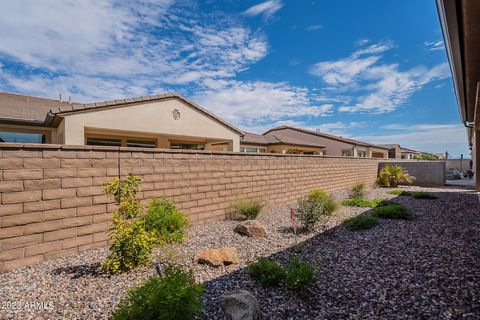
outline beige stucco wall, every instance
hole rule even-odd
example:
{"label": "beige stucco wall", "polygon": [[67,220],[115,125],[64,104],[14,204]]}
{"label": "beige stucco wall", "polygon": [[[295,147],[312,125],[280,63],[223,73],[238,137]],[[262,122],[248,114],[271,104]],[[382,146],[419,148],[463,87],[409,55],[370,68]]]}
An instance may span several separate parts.
{"label": "beige stucco wall", "polygon": [[[156,101],[118,107],[104,108],[94,111],[65,115],[64,144],[81,145],[85,144],[85,129],[117,131],[130,134],[134,133],[152,135],[169,135],[174,141],[176,136],[182,141],[188,138],[193,140],[198,137],[205,139],[231,141],[233,151],[239,151],[240,135],[182,101],[174,98],[168,100]],[[175,108],[180,112],[180,119],[174,120],[172,113]],[[159,142],[159,147],[167,147],[165,140]]]}

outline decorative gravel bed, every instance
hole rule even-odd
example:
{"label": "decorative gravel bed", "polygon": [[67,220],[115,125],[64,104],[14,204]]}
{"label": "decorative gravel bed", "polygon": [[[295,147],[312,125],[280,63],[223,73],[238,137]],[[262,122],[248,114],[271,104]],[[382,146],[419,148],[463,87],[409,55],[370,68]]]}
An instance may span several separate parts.
{"label": "decorative gravel bed", "polygon": [[[202,265],[193,265],[196,279],[206,284],[205,307],[200,319],[226,319],[216,301],[223,292],[233,289],[247,289],[258,299],[263,319],[480,319],[480,207],[477,195],[461,189],[432,189],[412,187],[408,189],[435,192],[440,197],[435,200],[416,200],[409,197],[388,195],[385,189],[374,189],[368,195],[369,199],[379,197],[392,199],[410,208],[416,214],[413,221],[385,220],[371,230],[352,232],[339,225],[345,218],[367,212],[369,208],[342,207],[330,220],[327,231],[301,235],[296,239],[300,243],[296,248],[298,254],[319,268],[319,280],[306,300],[302,300],[283,288],[263,288],[250,279],[244,266],[259,256],[272,256],[284,264],[292,254],[295,237],[287,230],[290,226],[289,205],[268,209],[258,218],[268,229],[269,237],[259,239],[243,237],[232,232],[237,221],[226,221],[190,228],[185,243],[155,250],[155,261],[174,260],[181,264],[191,266],[193,255],[199,251],[226,246],[235,247],[241,260],[241,265],[215,269]],[[98,272],[98,266],[108,254],[108,250],[102,249],[53,260],[0,275],[0,303],[31,301],[53,303],[53,308],[47,311],[24,308],[20,310],[0,310],[0,319],[106,319],[123,296],[126,289],[156,273],[154,267],[142,268],[123,274],[109,277]],[[336,192],[335,197],[340,200],[348,195],[344,192]]]}

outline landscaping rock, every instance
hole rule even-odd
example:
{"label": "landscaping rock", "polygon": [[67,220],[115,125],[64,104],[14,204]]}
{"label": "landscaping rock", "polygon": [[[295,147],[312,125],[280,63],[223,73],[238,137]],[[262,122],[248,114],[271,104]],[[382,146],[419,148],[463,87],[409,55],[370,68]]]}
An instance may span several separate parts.
{"label": "landscaping rock", "polygon": [[266,237],[267,233],[266,229],[264,225],[258,221],[254,220],[247,220],[242,222],[235,227],[234,231],[242,235],[244,235],[250,237]]}
{"label": "landscaping rock", "polygon": [[207,264],[213,267],[219,267],[223,265],[228,266],[226,265],[237,264],[239,263],[239,259],[236,252],[236,249],[232,247],[226,247],[224,248],[214,249],[197,253],[194,258],[195,261],[200,264]]}
{"label": "landscaping rock", "polygon": [[253,295],[249,292],[245,290],[235,290],[224,293],[220,298],[220,303],[224,311],[229,315],[232,320],[254,320],[259,319],[259,309],[257,301]]}

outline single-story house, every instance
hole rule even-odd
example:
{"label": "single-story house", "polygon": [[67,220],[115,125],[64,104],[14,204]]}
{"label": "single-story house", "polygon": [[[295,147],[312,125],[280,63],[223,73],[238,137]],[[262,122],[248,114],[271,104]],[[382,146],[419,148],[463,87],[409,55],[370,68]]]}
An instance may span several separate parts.
{"label": "single-story house", "polygon": [[241,131],[193,102],[178,94],[173,93],[84,104],[66,101],[48,99],[9,93],[0,93],[0,140],[6,142],[45,143],[79,145],[127,146],[133,147],[235,151],[239,151]]}
{"label": "single-story house", "polygon": [[436,0],[438,12],[442,29],[445,46],[449,61],[459,110],[467,135],[472,154],[473,170],[475,173],[475,182],[476,190],[480,192],[480,175],[478,174],[480,169],[480,41],[480,1],[476,0],[464,0],[460,1],[452,0]]}
{"label": "single-story house", "polygon": [[299,128],[284,126],[280,126],[269,130],[262,135],[246,134],[240,143],[241,147],[241,151],[250,152],[261,152],[302,153],[319,154],[337,156],[372,158],[388,158],[388,148],[338,136]]}
{"label": "single-story house", "polygon": [[273,134],[269,135],[261,135],[245,132],[240,142],[240,152],[261,153],[272,153],[295,154],[301,154],[322,155],[325,146],[321,144],[313,142],[282,136],[278,136]]}
{"label": "single-story house", "polygon": [[418,151],[406,148],[403,147],[398,144],[381,144],[381,146],[388,148],[389,152],[389,158],[394,159],[405,159],[409,160],[414,159],[423,153],[423,152]]}

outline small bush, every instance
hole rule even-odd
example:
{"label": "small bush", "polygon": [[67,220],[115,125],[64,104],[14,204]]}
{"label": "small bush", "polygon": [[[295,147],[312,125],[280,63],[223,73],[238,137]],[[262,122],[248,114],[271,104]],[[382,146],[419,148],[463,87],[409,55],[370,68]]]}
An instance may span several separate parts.
{"label": "small bush", "polygon": [[383,206],[392,204],[396,204],[394,202],[387,200],[379,198],[378,198],[371,200],[364,199],[358,198],[353,198],[351,199],[346,199],[341,202],[341,204],[345,206],[360,207],[370,207]]}
{"label": "small bush", "polygon": [[413,216],[411,212],[405,207],[401,205],[397,204],[393,205],[389,205],[376,207],[373,210],[373,211],[372,215],[379,218],[392,219],[402,219],[409,220],[413,218]]}
{"label": "small bush", "polygon": [[396,189],[388,191],[388,194],[394,195],[405,196],[411,196],[411,193],[405,190],[401,189]]}
{"label": "small bush", "polygon": [[388,187],[392,187],[396,188],[399,183],[411,184],[415,178],[407,173],[405,169],[398,165],[393,166],[391,165],[385,165],[380,172],[377,178],[377,184],[381,186]]}
{"label": "small bush", "polygon": [[330,214],[334,212],[337,208],[338,206],[334,199],[327,193],[324,191],[320,189],[313,189],[307,196],[313,200],[314,200],[323,204],[324,210],[326,214]]}
{"label": "small bush", "polygon": [[285,280],[285,286],[289,289],[293,291],[302,296],[306,294],[308,290],[317,280],[317,276],[315,271],[312,265],[306,262],[300,260],[298,257],[294,256],[291,261],[287,269],[287,274]]}
{"label": "small bush", "polygon": [[177,319],[182,320],[191,319],[200,312],[203,307],[201,297],[204,289],[203,285],[195,283],[193,273],[184,271],[178,267],[170,266],[166,268],[163,277],[153,276],[136,288],[128,290],[126,296],[120,303],[112,315],[112,319],[117,320],[135,320],[139,319],[150,320],[158,319],[163,320]]}
{"label": "small bush", "polygon": [[144,229],[143,222],[139,220],[133,221],[120,219],[119,214],[115,213],[113,218],[114,228],[109,235],[111,241],[110,250],[111,252],[109,256],[102,265],[102,269],[109,273],[114,274],[130,270],[138,266],[148,265],[150,263],[154,240],[151,234]]}
{"label": "small bush", "polygon": [[352,198],[350,199],[346,199],[341,202],[341,203],[343,206],[362,207],[372,207],[374,206],[373,201],[365,199],[359,198]]}
{"label": "small bush", "polygon": [[304,230],[310,230],[319,224],[324,223],[327,218],[328,214],[323,203],[315,200],[309,197],[304,197],[298,201],[297,207],[295,213],[296,217],[300,220],[301,224],[301,228]]}
{"label": "small bush", "polygon": [[377,225],[379,222],[377,218],[376,217],[368,216],[358,216],[347,219],[344,223],[345,227],[349,229],[350,230],[363,230],[370,229]]}
{"label": "small bush", "polygon": [[185,228],[188,224],[188,220],[182,212],[178,211],[174,203],[166,198],[154,199],[148,204],[147,213],[145,217],[145,229],[153,234],[159,243],[167,243],[182,242],[185,235]]}
{"label": "small bush", "polygon": [[414,192],[410,195],[414,198],[417,199],[437,199],[437,196],[429,192]]}
{"label": "small bush", "polygon": [[259,214],[264,207],[266,205],[262,202],[257,200],[236,200],[233,204],[234,209],[238,212],[243,215],[248,219],[251,220],[256,219]]}
{"label": "small bush", "polygon": [[276,261],[271,260],[261,257],[257,261],[252,263],[248,266],[248,270],[251,277],[261,283],[262,286],[273,286],[278,285],[286,278],[286,273],[283,267],[279,265]]}
{"label": "small bush", "polygon": [[110,242],[110,249],[111,253],[102,265],[102,269],[109,273],[115,274],[130,270],[138,266],[150,264],[152,251],[154,243],[154,237],[144,229],[145,224],[142,210],[139,199],[135,196],[140,189],[141,178],[129,174],[126,178],[122,179],[118,178],[114,178],[111,182],[104,185],[107,196],[112,197],[119,206],[118,211],[114,212],[112,220],[113,227],[109,234]]}
{"label": "small bush", "polygon": [[351,189],[350,194],[350,198],[357,199],[357,198],[361,199],[365,197],[366,192],[366,188],[364,183],[356,183]]}

